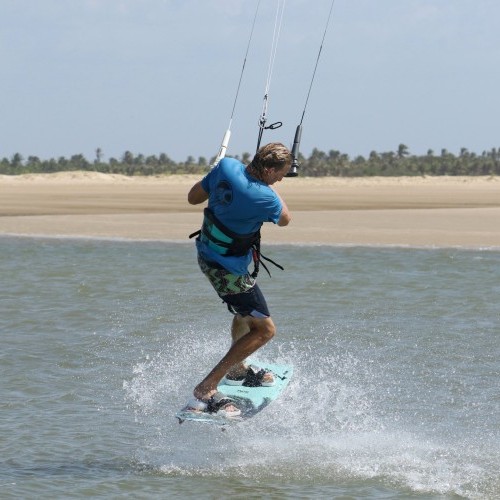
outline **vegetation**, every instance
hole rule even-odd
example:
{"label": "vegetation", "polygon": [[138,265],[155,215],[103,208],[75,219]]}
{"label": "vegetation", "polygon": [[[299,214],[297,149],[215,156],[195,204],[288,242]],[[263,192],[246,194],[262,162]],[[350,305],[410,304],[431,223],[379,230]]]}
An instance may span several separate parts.
{"label": "vegetation", "polygon": [[[401,143],[395,151],[378,153],[372,150],[368,158],[361,156],[353,158],[336,150],[331,150],[326,153],[315,148],[307,159],[301,155],[299,159],[300,169],[299,173],[303,176],[326,176],[349,177],[372,176],[409,176],[442,175],[457,176],[500,175],[500,148],[494,148],[479,155],[462,148],[457,156],[443,148],[437,156],[431,149],[423,156],[411,155],[407,146]],[[63,171],[91,171],[129,175],[192,174],[202,174],[208,171],[210,163],[206,158],[188,156],[185,162],[175,162],[165,154],[146,156],[126,151],[120,159],[110,158],[108,162],[103,161],[102,151],[98,147],[94,161],[89,161],[81,154],[74,155],[69,158],[61,157],[57,159],[42,160],[34,155],[24,159],[18,152],[10,158],[0,159],[0,174],[12,175],[30,173],[47,173]],[[245,153],[240,157],[244,163],[248,163],[252,157],[249,153]]]}

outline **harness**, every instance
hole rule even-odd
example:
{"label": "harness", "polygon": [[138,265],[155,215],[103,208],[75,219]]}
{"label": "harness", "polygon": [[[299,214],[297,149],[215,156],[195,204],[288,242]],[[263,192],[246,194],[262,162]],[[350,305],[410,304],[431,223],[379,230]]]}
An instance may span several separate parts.
{"label": "harness", "polygon": [[189,239],[196,237],[217,253],[224,256],[245,256],[251,249],[254,265],[254,270],[251,275],[254,279],[258,275],[260,263],[271,277],[271,273],[262,260],[263,259],[271,263],[282,270],[285,270],[282,266],[263,255],[260,250],[260,243],[261,239],[260,228],[255,232],[247,234],[238,234],[226,227],[215,215],[208,207],[204,209],[204,217],[201,229],[189,235]]}

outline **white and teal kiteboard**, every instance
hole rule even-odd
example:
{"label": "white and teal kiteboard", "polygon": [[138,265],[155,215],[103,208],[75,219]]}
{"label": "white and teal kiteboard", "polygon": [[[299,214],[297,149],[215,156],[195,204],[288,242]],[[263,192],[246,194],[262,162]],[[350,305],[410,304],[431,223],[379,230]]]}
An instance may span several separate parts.
{"label": "white and teal kiteboard", "polygon": [[224,426],[225,425],[241,422],[252,417],[260,412],[281,395],[287,386],[293,374],[293,367],[290,365],[286,365],[263,363],[258,364],[264,368],[273,372],[275,380],[275,384],[270,387],[251,387],[230,385],[226,384],[222,381],[218,386],[218,391],[231,398],[242,413],[237,417],[226,417],[201,411],[193,411],[183,408],[176,414],[176,418],[182,423],[187,420]]}

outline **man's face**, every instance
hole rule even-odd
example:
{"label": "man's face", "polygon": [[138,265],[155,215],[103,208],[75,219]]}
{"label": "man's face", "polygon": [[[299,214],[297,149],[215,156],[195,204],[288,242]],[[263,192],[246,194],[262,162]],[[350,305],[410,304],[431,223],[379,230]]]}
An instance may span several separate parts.
{"label": "man's face", "polygon": [[291,167],[291,165],[285,165],[285,166],[278,170],[274,169],[266,169],[266,176],[264,180],[268,185],[272,185],[277,182],[280,182],[286,175],[289,171]]}

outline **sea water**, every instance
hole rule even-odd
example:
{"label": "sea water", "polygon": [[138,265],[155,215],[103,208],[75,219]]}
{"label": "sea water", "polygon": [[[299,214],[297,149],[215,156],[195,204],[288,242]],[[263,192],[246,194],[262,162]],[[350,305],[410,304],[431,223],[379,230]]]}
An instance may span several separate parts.
{"label": "sea water", "polygon": [[183,243],[1,237],[0,242],[0,498],[381,498],[500,498],[500,250],[381,248],[317,246],[265,246],[263,251],[286,268],[284,272],[273,268],[271,280],[262,269],[259,279],[278,329],[275,339],[258,353],[254,360],[293,363],[296,372],[285,394],[253,419],[223,431],[218,427],[187,422],[180,426],[173,415],[188,398],[192,389],[229,347],[230,315],[197,268],[193,244]]}

